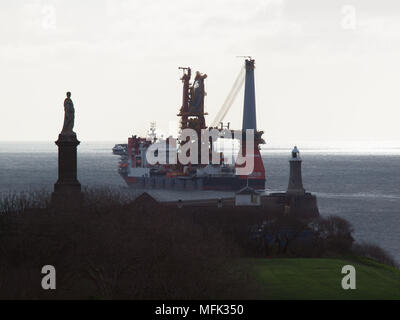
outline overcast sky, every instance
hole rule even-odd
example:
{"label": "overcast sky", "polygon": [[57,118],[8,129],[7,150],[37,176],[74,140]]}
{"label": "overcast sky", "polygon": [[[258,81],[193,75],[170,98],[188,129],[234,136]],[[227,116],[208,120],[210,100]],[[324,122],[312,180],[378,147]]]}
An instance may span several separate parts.
{"label": "overcast sky", "polygon": [[[144,134],[153,120],[165,132],[171,121],[177,121],[176,115],[181,103],[180,65],[209,74],[206,81],[208,122],[212,121],[228,93],[243,62],[237,55],[252,55],[256,60],[256,91],[258,128],[264,130],[267,142],[276,145],[285,142],[312,141],[390,141],[400,144],[400,1],[346,0],[255,0],[168,1],[106,0],[0,0],[0,140],[55,140],[62,126],[64,93],[71,90],[76,112],[76,131],[80,140],[111,140],[122,143],[133,133]],[[240,128],[243,103],[242,91],[227,117],[236,128]]]}

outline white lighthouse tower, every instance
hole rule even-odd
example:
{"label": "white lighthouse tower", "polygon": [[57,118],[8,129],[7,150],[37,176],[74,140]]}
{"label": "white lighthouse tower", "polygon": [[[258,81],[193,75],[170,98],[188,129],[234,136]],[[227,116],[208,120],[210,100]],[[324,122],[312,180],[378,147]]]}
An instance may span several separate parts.
{"label": "white lighthouse tower", "polygon": [[301,195],[305,195],[305,191],[303,187],[302,179],[301,164],[302,162],[298,148],[295,146],[292,151],[291,156],[289,160],[290,166],[290,174],[287,192],[287,195],[297,196]]}

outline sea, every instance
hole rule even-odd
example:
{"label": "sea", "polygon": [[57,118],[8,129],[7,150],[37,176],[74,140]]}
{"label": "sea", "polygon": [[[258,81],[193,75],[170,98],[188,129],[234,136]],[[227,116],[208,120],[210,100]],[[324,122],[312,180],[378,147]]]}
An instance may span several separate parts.
{"label": "sea", "polygon": [[[303,183],[306,190],[316,195],[321,216],[337,215],[346,219],[353,225],[356,241],[373,243],[382,247],[400,263],[400,148],[385,148],[377,150],[369,150],[302,148],[301,151],[303,175]],[[0,142],[0,194],[14,192],[51,191],[57,179],[57,148],[53,142]],[[138,190],[128,189],[124,182],[117,172],[119,157],[111,153],[114,142],[82,142],[78,148],[78,178],[84,188],[109,188],[132,192],[132,198],[138,195]],[[286,190],[289,176],[289,161],[290,149],[276,147],[263,149],[262,154],[267,176],[266,192],[278,192]],[[234,193],[211,191],[194,192],[159,190],[153,190],[149,192],[159,200],[183,199],[229,197]]]}

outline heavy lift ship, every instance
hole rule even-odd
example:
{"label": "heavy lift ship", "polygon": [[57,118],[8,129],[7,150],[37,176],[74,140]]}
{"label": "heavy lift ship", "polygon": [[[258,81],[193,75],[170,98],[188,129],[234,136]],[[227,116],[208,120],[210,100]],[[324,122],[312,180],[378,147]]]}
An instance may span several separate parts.
{"label": "heavy lift ship", "polygon": [[[250,186],[258,190],[265,190],[265,169],[261,158],[259,145],[265,143],[262,137],[263,131],[257,131],[254,77],[254,59],[247,57],[245,63],[226,100],[210,127],[206,126],[204,107],[204,98],[206,94],[204,84],[207,75],[196,72],[193,84],[190,83],[191,71],[189,67],[180,67],[184,73],[181,79],[183,86],[182,106],[177,116],[180,117],[180,126],[182,130],[188,128],[195,130],[200,138],[202,129],[213,129],[224,130],[222,121],[227,113],[243,83],[245,82],[244,105],[243,111],[242,134],[244,138],[246,129],[254,129],[254,150],[247,151],[245,144],[246,140],[242,139],[239,151],[244,156],[254,158],[254,169],[250,175],[237,175],[237,169],[240,165],[235,161],[233,165],[225,164],[221,152],[219,164],[201,164],[200,158],[201,143],[198,143],[198,164],[183,165],[178,160],[176,164],[149,164],[146,158],[146,151],[153,143],[157,143],[157,139],[154,135],[150,138],[133,136],[128,139],[127,154],[122,156],[119,165],[119,173],[130,187],[143,188],[190,190],[238,190],[246,186]],[[170,138],[166,138],[166,159],[172,149]],[[210,155],[214,147],[211,142],[209,148]],[[180,141],[177,150],[187,141]]]}

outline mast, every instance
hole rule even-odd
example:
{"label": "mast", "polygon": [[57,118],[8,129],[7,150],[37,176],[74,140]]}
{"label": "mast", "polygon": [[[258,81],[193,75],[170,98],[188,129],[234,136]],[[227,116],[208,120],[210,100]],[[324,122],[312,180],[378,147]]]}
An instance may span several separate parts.
{"label": "mast", "polygon": [[256,116],[255,88],[254,75],[254,68],[255,68],[254,64],[255,60],[250,57],[245,60],[245,68],[246,72],[245,79],[245,86],[244,101],[243,116],[242,129],[244,132],[248,129],[252,129],[256,132],[257,131]]}
{"label": "mast", "polygon": [[188,113],[190,97],[190,87],[191,69],[188,67],[180,67],[178,68],[183,70],[183,74],[181,78],[179,79],[182,81],[183,87],[182,101],[182,105],[180,109],[180,114],[179,112],[178,116],[181,116],[181,127],[182,129],[187,128],[188,118]]}
{"label": "mast", "polygon": [[[188,67],[178,67],[183,70],[183,75],[181,78],[183,85],[183,90],[182,105],[178,115],[181,119],[180,124],[181,130],[188,128],[195,130],[198,137],[201,137],[201,130],[207,128],[205,118],[206,113],[204,111],[204,99],[206,94],[204,81],[208,76],[197,71],[192,85],[190,82],[191,74],[191,69]],[[201,143],[198,143],[198,164],[201,164]],[[187,137],[186,141],[181,141],[181,146],[189,141]]]}
{"label": "mast", "polygon": [[[252,158],[250,161],[254,161],[254,165],[253,172],[248,175],[241,175],[240,178],[247,180],[250,186],[255,186],[260,189],[259,183],[255,181],[263,180],[265,183],[265,171],[260,152],[260,145],[265,143],[263,139],[262,140],[263,131],[257,131],[256,115],[255,86],[254,76],[255,60],[250,57],[246,57],[245,62],[245,87],[242,124],[242,139],[240,148],[240,152],[243,157]],[[247,150],[246,143],[246,130],[253,130],[254,136],[254,150]],[[240,167],[244,165],[236,165],[236,167]],[[264,189],[264,185],[260,188]]]}

